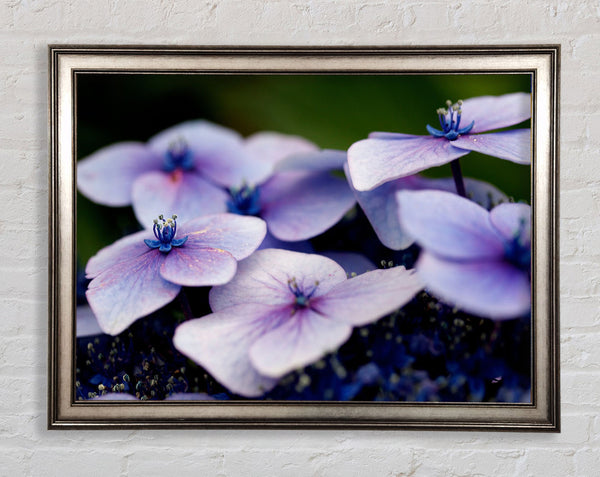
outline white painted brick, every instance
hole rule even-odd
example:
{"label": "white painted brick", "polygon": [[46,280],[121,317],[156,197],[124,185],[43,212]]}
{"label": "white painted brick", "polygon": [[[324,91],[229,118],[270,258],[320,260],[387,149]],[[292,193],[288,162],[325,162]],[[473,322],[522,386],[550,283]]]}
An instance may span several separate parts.
{"label": "white painted brick", "polygon": [[5,476],[17,476],[32,475],[31,466],[31,458],[34,452],[33,450],[13,447],[2,447],[0,449],[0,461],[2,465],[0,471],[0,475]]}
{"label": "white painted brick", "polygon": [[598,326],[600,322],[600,311],[598,308],[596,299],[592,297],[586,297],[578,298],[568,297],[561,300],[561,326],[563,329],[570,328],[576,329],[580,327]]}
{"label": "white painted brick", "polygon": [[600,371],[600,353],[597,345],[600,339],[600,334],[596,333],[568,334],[564,333],[561,339],[561,343],[563,370],[569,370],[574,369],[588,371]]}
{"label": "white painted brick", "polygon": [[[3,206],[0,216],[0,418],[0,476],[159,475],[163,474],[232,476],[237,475],[335,476],[340,475],[431,476],[596,476],[600,467],[600,346],[600,130],[600,86],[599,81],[600,5],[597,0],[474,1],[409,0],[401,3],[378,0],[185,0],[178,2],[151,0],[116,1],[32,0],[5,0],[0,5],[0,201]],[[47,47],[48,43],[247,45],[389,45],[562,43],[561,115],[561,301],[563,426],[561,434],[428,432],[278,431],[46,431],[47,167]]]}
{"label": "white painted brick", "polygon": [[569,476],[574,475],[575,465],[573,457],[576,451],[572,450],[558,450],[532,449],[527,453],[523,464],[515,475],[526,477],[535,477],[547,475],[550,476]]}
{"label": "white painted brick", "polygon": [[566,293],[571,297],[576,297],[581,298],[592,295],[595,296],[599,294],[600,290],[600,276],[598,276],[598,264],[581,261],[563,262],[560,269],[561,277],[561,290]]}
{"label": "white painted brick", "polygon": [[94,448],[84,449],[76,445],[70,448],[66,447],[58,449],[44,449],[40,448],[36,449],[31,459],[31,467],[42,471],[44,476],[51,477],[63,477],[66,475],[87,475],[91,476],[100,475],[122,475],[125,458],[113,452],[107,451],[98,451]]}
{"label": "white painted brick", "polygon": [[600,468],[600,449],[596,448],[594,449],[586,448],[579,451],[574,455],[576,475],[583,477],[593,477],[597,475]]}
{"label": "white painted brick", "polygon": [[596,372],[587,373],[580,372],[576,373],[562,373],[561,391],[562,399],[564,404],[570,404],[580,406],[591,406],[596,407],[600,406],[600,395],[597,390],[600,389],[600,374]]}
{"label": "white painted brick", "polygon": [[394,3],[375,3],[373,4],[366,4],[359,7],[357,11],[357,21],[361,30],[377,33],[384,33],[395,32],[402,26],[404,14],[400,4]]}

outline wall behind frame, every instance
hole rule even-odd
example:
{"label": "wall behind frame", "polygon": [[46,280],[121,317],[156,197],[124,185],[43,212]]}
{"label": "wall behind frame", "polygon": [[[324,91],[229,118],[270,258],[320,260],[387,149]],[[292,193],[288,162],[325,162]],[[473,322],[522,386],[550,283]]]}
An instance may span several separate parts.
{"label": "wall behind frame", "polygon": [[[168,2],[134,0],[126,2],[99,0],[92,2],[6,0],[0,6],[0,201],[3,205],[0,221],[0,360],[0,472],[1,476],[160,475],[175,471],[179,477],[202,475],[244,475],[331,476],[346,475],[435,476],[594,475],[600,467],[600,360],[600,186],[600,86],[596,79],[600,71],[597,49],[600,39],[600,6],[597,1],[564,2],[555,0],[462,2],[410,1],[399,3],[362,0],[215,0]],[[513,44],[560,43],[562,47],[561,117],[561,302],[562,434],[425,432],[287,431],[124,431],[48,432],[46,428],[47,280],[47,44],[77,44],[268,45],[378,45]]]}

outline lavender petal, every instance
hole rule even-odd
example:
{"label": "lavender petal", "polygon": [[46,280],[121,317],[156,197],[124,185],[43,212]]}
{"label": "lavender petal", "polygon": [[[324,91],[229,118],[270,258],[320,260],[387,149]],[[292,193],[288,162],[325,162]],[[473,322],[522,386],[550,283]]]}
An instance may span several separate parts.
{"label": "lavender petal", "polygon": [[528,93],[512,93],[499,96],[484,96],[467,99],[463,103],[461,108],[462,112],[460,126],[468,125],[474,120],[474,126],[470,132],[471,134],[498,129],[518,124],[530,118],[531,116],[531,95]]}
{"label": "lavender petal", "polygon": [[466,150],[453,147],[453,142],[443,138],[434,138],[430,136],[413,136],[413,138],[393,139],[367,139],[356,142],[348,149],[348,160],[349,170],[353,185],[359,191],[366,191],[371,190],[386,182],[402,177],[408,176],[429,168],[442,165],[470,153]]}
{"label": "lavender petal", "polygon": [[518,238],[521,245],[526,246],[531,243],[531,208],[528,204],[514,203],[508,203],[499,205],[493,209],[490,214],[490,220],[493,226],[508,240],[512,240]]}
{"label": "lavender petal", "polygon": [[183,141],[193,156],[194,168],[203,176],[220,185],[226,187],[237,186],[244,181],[249,182],[255,173],[257,167],[245,151],[243,138],[236,132],[225,127],[202,120],[196,120],[182,123],[167,129],[149,139],[148,146],[158,154],[165,155],[169,149],[175,143]]}
{"label": "lavender petal", "polygon": [[482,259],[501,258],[504,253],[504,244],[502,239],[489,222],[489,213],[482,207],[469,200],[445,191],[426,190],[424,191],[400,191],[397,195],[400,206],[399,212],[400,222],[404,230],[413,236],[419,245],[437,255],[452,259]]}
{"label": "lavender petal", "polygon": [[420,256],[416,266],[419,276],[431,293],[445,302],[455,306],[471,314],[496,320],[500,320],[520,317],[526,315],[531,309],[530,280],[528,274],[508,263],[500,260],[469,262],[457,262],[441,259],[430,253],[424,252]]}
{"label": "lavender petal", "polygon": [[159,274],[159,269],[164,259],[164,255],[157,250],[148,249],[147,253],[129,260],[120,262],[100,274],[90,282],[86,295],[89,304],[94,313],[103,332],[112,335],[117,335],[123,331],[139,318],[146,316],[172,301],[179,294],[180,286],[164,280]]}
{"label": "lavender petal", "polygon": [[289,309],[264,305],[253,304],[231,307],[219,313],[214,313],[201,318],[188,321],[177,327],[173,339],[174,346],[182,353],[203,367],[222,384],[231,391],[247,397],[259,397],[276,385],[277,380],[263,375],[254,368],[250,361],[249,350],[256,340],[279,324],[289,313]]}
{"label": "lavender petal", "polygon": [[145,230],[129,235],[118,240],[112,244],[102,249],[95,255],[89,259],[85,270],[86,274],[86,278],[94,278],[103,271],[123,261],[128,261],[136,257],[143,255],[151,249],[144,243],[144,240],[153,238],[152,232]]}
{"label": "lavender petal", "polygon": [[514,162],[518,164],[527,165],[531,164],[531,134],[530,129],[519,129],[486,134],[474,135],[470,134],[458,137],[453,143],[456,147],[496,157]]}
{"label": "lavender petal", "polygon": [[76,337],[80,338],[99,335],[103,333],[94,314],[89,306],[83,305],[76,308]]}
{"label": "lavender petal", "polygon": [[335,350],[350,337],[352,330],[351,326],[324,317],[307,308],[294,310],[290,307],[280,325],[259,337],[249,349],[249,356],[252,364],[261,374],[274,378],[278,378],[294,370],[313,363],[326,354]]}
{"label": "lavender petal", "polygon": [[356,326],[371,323],[408,303],[423,287],[413,270],[407,270],[403,267],[395,267],[390,269],[371,271],[345,281],[338,284],[326,294],[311,301],[311,305],[315,311],[338,322],[346,323]]}
{"label": "lavender petal", "polygon": [[287,241],[295,241],[309,239],[324,232],[338,222],[355,203],[354,197],[345,180],[333,176],[327,172],[311,173],[296,171],[278,173],[261,187],[261,198],[263,205],[261,215],[267,222],[270,233],[280,240]]}
{"label": "lavender petal", "polygon": [[203,179],[197,174],[193,172],[174,171],[170,173],[158,171],[145,174],[133,184],[133,207],[137,218],[141,225],[147,228],[152,228],[153,220],[160,214],[169,215],[176,213],[181,223],[202,215],[221,213],[226,211],[226,202],[229,196],[225,192]]}
{"label": "lavender petal", "polygon": [[231,306],[250,303],[277,305],[289,304],[294,302],[294,296],[290,290],[289,280],[295,279],[295,283],[304,290],[310,290],[318,284],[314,297],[322,295],[332,288],[335,284],[346,280],[346,274],[342,267],[332,260],[315,254],[307,254],[277,249],[258,250],[248,258],[238,263],[238,270],[233,280],[223,286],[215,287],[210,291],[209,300],[211,308],[215,312]]}
{"label": "lavender petal", "polygon": [[291,155],[278,162],[276,166],[276,171],[279,172],[294,170],[314,171],[315,172],[342,169],[347,157],[346,151],[330,150],[323,150]]}
{"label": "lavender petal", "polygon": [[77,187],[82,194],[94,202],[110,206],[126,206],[131,204],[133,183],[141,175],[150,171],[160,169],[162,164],[161,157],[141,143],[131,142],[122,142],[105,147],[78,162],[77,167]]}
{"label": "lavender petal", "polygon": [[230,281],[236,273],[237,262],[233,256],[227,251],[220,249],[202,247],[192,243],[179,247],[171,249],[161,266],[160,273],[165,280],[179,285],[196,287],[205,286],[222,285]]}
{"label": "lavender petal", "polygon": [[189,238],[182,248],[187,247],[205,247],[224,250],[229,253],[237,260],[244,259],[257,249],[264,239],[266,232],[266,224],[261,218],[231,214],[218,214],[209,216],[200,217],[182,224],[178,225],[177,236],[182,237],[186,236]]}

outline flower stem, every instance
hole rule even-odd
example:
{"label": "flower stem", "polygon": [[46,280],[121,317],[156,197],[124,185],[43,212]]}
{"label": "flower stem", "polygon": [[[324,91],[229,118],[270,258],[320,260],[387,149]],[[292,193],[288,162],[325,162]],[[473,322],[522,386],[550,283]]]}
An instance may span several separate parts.
{"label": "flower stem", "polygon": [[457,191],[458,195],[466,198],[466,191],[463,179],[460,163],[458,158],[450,162],[453,176]]}
{"label": "flower stem", "polygon": [[184,315],[184,318],[187,320],[194,318],[187,296],[183,288],[183,286],[178,296],[179,301]]}

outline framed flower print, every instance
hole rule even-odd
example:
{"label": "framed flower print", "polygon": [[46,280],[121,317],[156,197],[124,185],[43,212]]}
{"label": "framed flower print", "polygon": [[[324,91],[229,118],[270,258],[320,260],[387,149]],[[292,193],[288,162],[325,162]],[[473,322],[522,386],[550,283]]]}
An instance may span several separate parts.
{"label": "framed flower print", "polygon": [[50,185],[49,428],[213,428],[217,427],[422,429],[559,430],[558,343],[558,46],[366,48],[243,48],[50,46]]}

